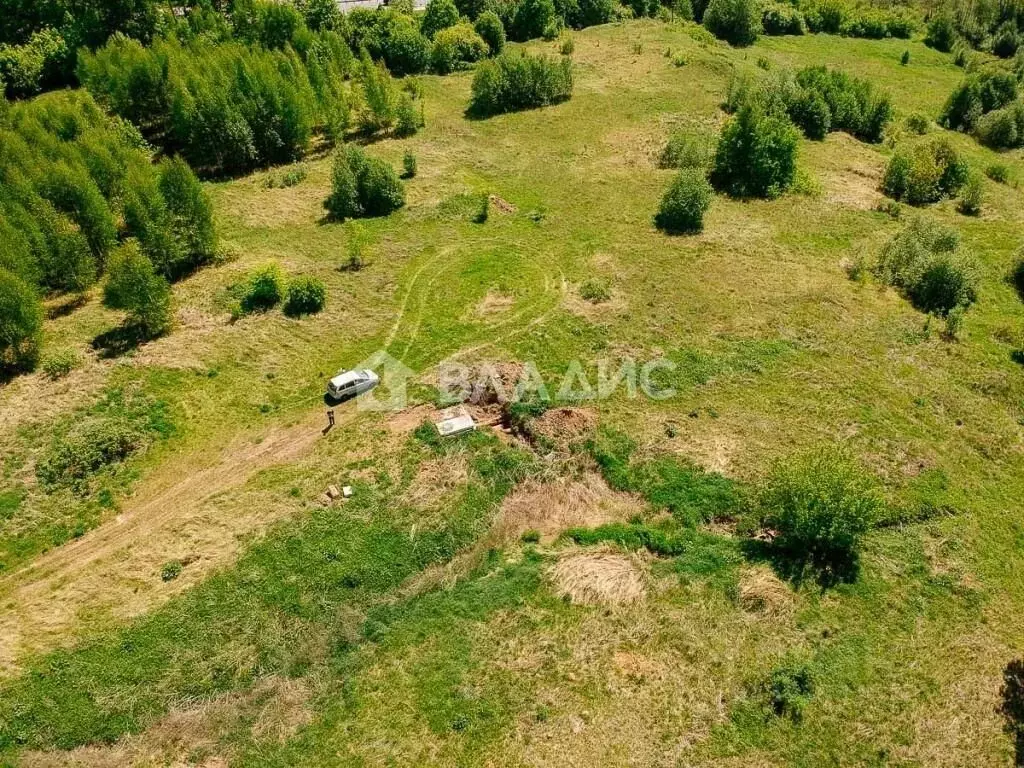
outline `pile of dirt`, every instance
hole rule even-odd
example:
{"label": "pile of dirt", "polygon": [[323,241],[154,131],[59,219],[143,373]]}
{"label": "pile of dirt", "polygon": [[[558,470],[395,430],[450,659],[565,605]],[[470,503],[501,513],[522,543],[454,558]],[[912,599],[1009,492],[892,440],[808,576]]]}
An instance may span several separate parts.
{"label": "pile of dirt", "polygon": [[540,437],[549,441],[557,448],[563,450],[590,434],[595,428],[597,420],[596,416],[591,410],[568,407],[550,409],[532,422],[531,427],[531,433],[536,437]]}
{"label": "pile of dirt", "polygon": [[611,551],[596,552],[590,551],[570,554],[562,558],[552,567],[550,574],[557,594],[579,604],[608,606],[634,604],[643,600],[647,590],[647,580],[645,572],[637,560]]}

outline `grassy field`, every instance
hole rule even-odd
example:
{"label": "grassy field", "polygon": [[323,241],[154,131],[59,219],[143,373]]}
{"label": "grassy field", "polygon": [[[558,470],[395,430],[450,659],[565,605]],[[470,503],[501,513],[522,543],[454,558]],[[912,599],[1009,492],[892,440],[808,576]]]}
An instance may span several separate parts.
{"label": "grassy field", "polygon": [[[118,320],[97,300],[47,322],[47,349],[75,348],[84,362],[65,379],[25,376],[0,388],[0,760],[27,765],[278,765],[965,766],[1013,764],[997,708],[1002,668],[1022,648],[1024,382],[1011,353],[1024,346],[1024,307],[1005,279],[1020,243],[1024,196],[1015,186],[986,182],[982,217],[961,217],[950,200],[924,213],[958,228],[983,265],[982,288],[959,342],[948,341],[893,290],[848,278],[847,265],[873,256],[904,223],[876,210],[882,171],[907,113],[936,114],[964,72],[923,44],[816,36],[768,38],[743,51],[705,40],[697,27],[638,21],[575,32],[576,93],[564,105],[481,120],[465,117],[471,74],[423,78],[427,127],[413,138],[376,142],[366,150],[399,166],[406,150],[416,154],[420,173],[406,184],[408,205],[388,218],[336,224],[323,222],[331,158],[311,156],[304,181],[288,189],[267,187],[279,169],[209,186],[228,259],[176,285],[177,329],[121,359],[97,359],[88,342]],[[597,360],[668,358],[676,363],[670,400],[617,396],[583,405],[589,427],[628,433],[641,456],[686,460],[730,478],[742,495],[780,458],[840,444],[877,474],[893,507],[926,495],[948,511],[921,522],[881,527],[869,534],[859,581],[830,588],[781,581],[725,526],[679,527],[684,553],[673,557],[595,547],[640,579],[644,599],[607,608],[562,599],[551,568],[578,551],[550,520],[566,510],[566,526],[667,518],[650,498],[613,492],[601,483],[578,442],[559,443],[551,454],[484,433],[442,445],[413,432],[430,408],[371,415],[342,405],[337,429],[322,436],[324,377],[384,349],[420,374],[414,399],[428,401],[433,367],[443,360],[533,362],[554,385],[574,359],[595,382]],[[666,237],[650,221],[673,171],[657,170],[657,155],[674,126],[717,128],[730,74],[770,66],[837,65],[890,91],[898,114],[890,142],[872,147],[841,133],[799,146],[804,189],[774,201],[714,200],[702,235]],[[34,463],[77,420],[113,409],[146,426],[148,450],[80,488],[47,492],[35,483]],[[323,279],[329,290],[325,313],[297,321],[272,312],[228,323],[229,287],[267,261]],[[759,684],[776,668],[798,662],[813,671],[816,687],[799,721],[769,715]],[[329,483],[354,485],[351,502],[324,508],[317,500]],[[964,135],[950,135],[978,169],[997,158]],[[594,305],[578,296],[588,278],[606,282],[611,300]],[[509,203],[474,222],[481,193]],[[355,250],[368,262],[361,271],[338,270]],[[1016,152],[1001,158],[1019,179],[1024,165]],[[172,560],[183,565],[178,579],[160,577]],[[529,45],[555,54],[557,42]]]}

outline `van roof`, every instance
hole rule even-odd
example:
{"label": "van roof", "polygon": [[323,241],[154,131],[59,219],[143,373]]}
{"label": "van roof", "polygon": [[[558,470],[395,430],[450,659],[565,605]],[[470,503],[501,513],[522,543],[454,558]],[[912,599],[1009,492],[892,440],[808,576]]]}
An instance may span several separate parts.
{"label": "van roof", "polygon": [[363,377],[360,371],[345,371],[332,378],[330,382],[333,387],[338,388],[353,383],[362,379]]}

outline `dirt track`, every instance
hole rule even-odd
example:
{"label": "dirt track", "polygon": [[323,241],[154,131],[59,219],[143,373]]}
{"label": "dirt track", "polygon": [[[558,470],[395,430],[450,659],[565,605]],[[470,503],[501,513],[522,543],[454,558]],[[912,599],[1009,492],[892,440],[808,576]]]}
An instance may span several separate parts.
{"label": "dirt track", "polygon": [[[112,617],[122,620],[141,613],[200,580],[214,568],[236,557],[241,535],[260,529],[279,517],[280,509],[246,509],[244,515],[227,515],[210,505],[215,496],[241,487],[262,469],[296,460],[308,451],[321,435],[322,415],[318,409],[294,426],[274,429],[263,436],[250,434],[237,437],[218,453],[201,453],[164,467],[125,503],[125,512],[79,539],[39,557],[27,565],[0,579],[0,600],[5,608],[0,615],[0,676],[15,672],[25,655],[72,643],[91,621]],[[199,554],[178,579],[164,584],[158,574],[163,563],[185,553]]]}

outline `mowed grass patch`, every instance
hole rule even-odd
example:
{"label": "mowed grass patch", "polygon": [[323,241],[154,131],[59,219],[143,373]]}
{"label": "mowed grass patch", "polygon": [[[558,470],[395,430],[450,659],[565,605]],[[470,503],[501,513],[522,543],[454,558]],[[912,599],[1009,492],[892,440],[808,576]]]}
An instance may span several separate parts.
{"label": "mowed grass patch", "polygon": [[[112,741],[124,733],[135,732],[174,705],[240,688],[269,673],[300,675],[324,663],[324,649],[345,640],[344,628],[336,623],[339,611],[363,611],[374,599],[429,564],[448,560],[477,537],[505,494],[530,471],[530,457],[483,435],[472,435],[447,450],[467,450],[474,479],[447,507],[444,515],[430,528],[410,526],[392,506],[401,487],[384,475],[371,484],[359,484],[357,496],[346,505],[312,510],[304,519],[283,526],[245,555],[234,569],[221,573],[130,627],[77,649],[53,653],[37,661],[27,675],[6,685],[0,717],[0,747],[7,751],[25,746],[69,748],[82,744]],[[428,449],[412,444],[405,461],[415,461]]]}
{"label": "mowed grass patch", "polygon": [[[730,600],[733,543],[693,549],[693,560],[654,571],[668,584],[639,610],[608,616],[600,610],[552,605],[525,564],[522,587],[503,588],[516,574],[487,569],[457,594],[433,594],[404,620],[385,620],[372,652],[360,631],[362,613],[409,574],[473,542],[498,488],[481,468],[470,469],[470,488],[442,505],[435,528],[424,528],[419,511],[392,504],[406,479],[377,451],[362,460],[375,477],[343,511],[318,511],[252,550],[239,564],[108,641],[47,658],[7,689],[4,732],[33,745],[65,746],[138,730],[175,703],[244,687],[264,673],[308,674],[337,659],[364,703],[352,703],[340,682],[315,704],[322,717],[280,753],[279,762],[460,764],[589,762],[736,762],[982,764],[1006,761],[1008,746],[992,704],[1000,667],[1019,644],[1022,462],[1020,455],[1021,379],[1006,335],[1024,322],[1024,309],[1004,279],[1016,247],[1021,194],[1008,186],[994,193],[980,221],[967,221],[945,203],[923,212],[961,228],[984,265],[980,302],[967,316],[963,341],[952,345],[895,293],[848,279],[843,262],[860,252],[870,258],[903,224],[868,206],[870,182],[890,151],[833,135],[821,144],[801,141],[800,164],[821,186],[821,194],[789,195],[770,203],[714,199],[703,235],[670,239],[656,232],[650,219],[672,174],[654,168],[662,142],[679,123],[716,129],[730,72],[763,56],[792,68],[826,61],[890,89],[898,109],[936,110],[963,73],[946,57],[912,46],[923,72],[897,64],[904,43],[815,36],[765,39],[748,50],[695,42],[687,27],[642,20],[577,34],[578,87],[574,99],[552,108],[473,122],[463,119],[470,75],[424,79],[427,125],[420,135],[367,148],[398,167],[405,150],[416,152],[420,173],[407,184],[409,206],[390,218],[340,225],[319,223],[330,160],[311,159],[307,179],[293,188],[269,190],[254,177],[211,186],[230,259],[175,287],[182,314],[180,330],[118,364],[91,360],[68,378],[94,395],[117,364],[138,372],[182,417],[168,446],[190,455],[247,430],[256,436],[319,408],[324,377],[385,347],[423,371],[453,351],[536,363],[556,381],[573,359],[667,356],[678,363],[675,397],[656,402],[619,396],[595,405],[606,423],[622,428],[654,455],[675,457],[686,472],[644,474],[673,491],[692,486],[694,457],[728,481],[755,480],[775,457],[841,442],[882,478],[891,497],[931,496],[925,479],[942,475],[952,513],[900,519],[867,539],[862,582],[825,593],[800,592],[793,618],[752,619]],[[324,314],[296,321],[274,312],[230,324],[220,301],[227,287],[267,260],[323,280],[329,291]],[[803,725],[731,715],[742,699],[792,653],[809,659],[822,680],[804,711]],[[580,283],[598,273],[624,310],[581,317],[560,309],[562,286]],[[44,401],[57,390],[25,381],[2,393],[25,414],[46,413],[18,423],[43,432],[56,421]],[[49,326],[82,345],[110,319],[92,305]],[[516,208],[477,225],[456,201],[495,193]],[[491,290],[513,299],[510,308],[479,323],[469,319]],[[171,457],[154,450],[137,469],[142,482],[176,470]],[[4,466],[19,465],[29,445],[5,430]],[[311,465],[304,485],[283,472],[261,478],[262,483],[297,482],[311,496],[318,469]],[[272,505],[277,497],[231,492],[222,503]],[[954,137],[976,163],[992,159],[967,137]],[[357,245],[367,260],[360,271],[338,270]],[[345,667],[353,644],[367,654],[364,666]],[[679,68],[663,52],[671,47],[691,60]],[[26,497],[13,514],[23,520],[35,502]],[[2,490],[19,492],[14,469]]]}

